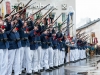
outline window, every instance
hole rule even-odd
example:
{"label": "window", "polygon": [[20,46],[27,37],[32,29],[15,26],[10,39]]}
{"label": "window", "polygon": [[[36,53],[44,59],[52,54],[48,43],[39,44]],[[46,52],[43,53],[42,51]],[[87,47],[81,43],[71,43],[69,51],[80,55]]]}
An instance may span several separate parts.
{"label": "window", "polygon": [[67,16],[66,18],[66,13],[62,13],[62,22],[66,20]]}

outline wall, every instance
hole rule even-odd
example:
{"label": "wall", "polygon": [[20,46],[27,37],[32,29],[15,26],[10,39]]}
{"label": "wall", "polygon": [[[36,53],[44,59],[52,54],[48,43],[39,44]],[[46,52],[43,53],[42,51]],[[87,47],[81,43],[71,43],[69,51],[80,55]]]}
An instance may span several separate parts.
{"label": "wall", "polygon": [[[34,1],[29,4],[36,2],[37,3],[33,5],[41,5],[39,4],[46,6],[44,5],[50,4],[57,8],[58,9],[54,11],[52,11],[56,13],[56,17],[60,15],[62,13],[66,13],[67,16],[67,10],[64,10],[62,10],[62,6],[61,8],[62,4],[67,4],[67,8],[68,9],[69,6],[72,6],[75,12],[76,10],[76,0],[32,0]],[[25,4],[30,0],[9,0],[10,1],[11,3],[11,7],[15,4],[19,2],[21,2]],[[74,22],[73,22],[74,24],[73,28],[70,29],[73,29],[74,35],[75,37],[76,31],[76,11],[74,14]],[[32,13],[36,12],[38,9],[28,9],[27,11],[29,14]],[[58,22],[62,22],[62,15],[58,20]],[[43,10],[42,13],[44,13],[48,10]],[[9,1],[7,0],[5,0],[4,3],[7,1]],[[6,14],[6,9],[5,12],[4,14]],[[6,8],[6,7],[5,6],[5,8]],[[66,24],[65,23],[65,25],[66,25]]]}
{"label": "wall", "polygon": [[[100,21],[98,22],[97,22],[88,27],[87,27],[83,29],[82,29],[81,33],[86,32],[86,35],[87,33],[90,37],[91,36],[91,32],[95,32],[95,37],[97,37],[99,46],[100,44]],[[88,39],[88,42],[90,42],[90,39]],[[75,31],[78,32],[80,30]]]}

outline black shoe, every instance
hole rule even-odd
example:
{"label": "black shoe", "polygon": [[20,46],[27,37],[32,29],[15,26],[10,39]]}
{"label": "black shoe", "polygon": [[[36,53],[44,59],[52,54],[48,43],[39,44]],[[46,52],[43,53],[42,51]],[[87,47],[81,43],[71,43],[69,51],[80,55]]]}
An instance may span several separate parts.
{"label": "black shoe", "polygon": [[38,72],[34,72],[34,74],[41,74]]}
{"label": "black shoe", "polygon": [[27,73],[26,75],[31,75],[31,73]]}
{"label": "black shoe", "polygon": [[14,73],[14,70],[12,70],[12,73]]}
{"label": "black shoe", "polygon": [[50,69],[55,70],[55,68],[54,67],[50,67]]}
{"label": "black shoe", "polygon": [[22,70],[22,73],[26,73],[26,70]]}
{"label": "black shoe", "polygon": [[61,64],[62,67],[64,64]]}
{"label": "black shoe", "polygon": [[58,67],[61,67],[61,65],[58,65]]}
{"label": "black shoe", "polygon": [[44,70],[45,69],[40,69],[40,72],[43,72]]}
{"label": "black shoe", "polygon": [[58,69],[59,67],[58,66],[54,66],[54,68]]}
{"label": "black shoe", "polygon": [[46,69],[47,72],[52,71],[52,69]]}

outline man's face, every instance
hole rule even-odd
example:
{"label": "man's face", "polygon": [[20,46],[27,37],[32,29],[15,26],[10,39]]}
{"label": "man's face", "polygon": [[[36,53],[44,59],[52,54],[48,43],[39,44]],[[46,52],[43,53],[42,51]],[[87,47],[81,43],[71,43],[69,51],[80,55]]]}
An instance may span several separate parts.
{"label": "man's face", "polygon": [[46,34],[49,32],[47,30],[43,32]]}
{"label": "man's face", "polygon": [[38,27],[36,26],[34,26],[34,30],[38,30]]}
{"label": "man's face", "polygon": [[17,12],[16,17],[19,17],[21,15],[18,13]]}
{"label": "man's face", "polygon": [[13,21],[16,23],[19,21],[15,20]]}
{"label": "man's face", "polygon": [[56,36],[56,34],[51,34],[54,36]]}
{"label": "man's face", "polygon": [[40,19],[36,21],[39,23],[42,21]]}
{"label": "man's face", "polygon": [[25,21],[24,26],[27,26],[27,22],[26,23]]}
{"label": "man's face", "polygon": [[2,21],[0,21],[0,25],[3,25],[5,23]]}
{"label": "man's face", "polygon": [[30,15],[30,19],[34,20],[34,19],[33,15]]}

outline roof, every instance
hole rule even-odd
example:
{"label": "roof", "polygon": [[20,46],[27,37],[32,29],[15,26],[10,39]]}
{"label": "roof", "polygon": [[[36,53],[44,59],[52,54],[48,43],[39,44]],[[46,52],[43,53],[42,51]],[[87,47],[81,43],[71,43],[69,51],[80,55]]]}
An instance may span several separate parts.
{"label": "roof", "polygon": [[75,30],[80,30],[90,26],[94,24],[95,23],[99,22],[100,20],[100,18],[98,18],[98,19],[90,22],[84,25],[83,25],[77,29]]}

